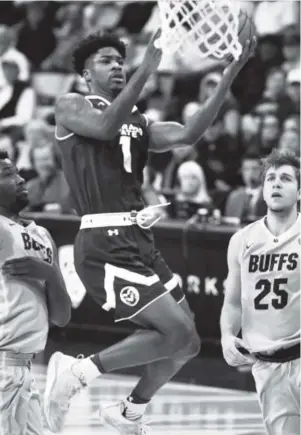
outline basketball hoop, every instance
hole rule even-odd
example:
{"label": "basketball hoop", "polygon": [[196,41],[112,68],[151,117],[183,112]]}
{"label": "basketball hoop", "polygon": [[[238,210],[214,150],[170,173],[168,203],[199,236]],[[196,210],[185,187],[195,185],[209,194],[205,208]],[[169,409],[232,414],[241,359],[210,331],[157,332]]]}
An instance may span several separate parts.
{"label": "basketball hoop", "polygon": [[194,62],[194,56],[205,58],[211,56],[221,59],[228,55],[232,55],[237,60],[243,50],[238,39],[239,17],[239,13],[240,9],[235,0],[158,0],[158,4],[162,31],[159,43],[164,53],[165,52],[179,53],[182,57],[190,56],[190,62]]}

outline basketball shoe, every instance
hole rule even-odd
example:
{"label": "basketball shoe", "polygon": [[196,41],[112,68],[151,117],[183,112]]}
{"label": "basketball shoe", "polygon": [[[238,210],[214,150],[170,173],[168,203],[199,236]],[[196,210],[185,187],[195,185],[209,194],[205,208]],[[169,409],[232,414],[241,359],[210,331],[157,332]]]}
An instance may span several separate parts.
{"label": "basketball shoe", "polygon": [[115,403],[101,406],[100,411],[100,416],[103,417],[104,421],[106,425],[117,430],[120,435],[149,435],[152,429],[145,423],[143,423],[143,418],[137,419],[139,420],[132,421],[124,417],[125,405],[123,401]]}
{"label": "basketball shoe", "polygon": [[87,385],[84,376],[75,368],[80,359],[66,355],[60,352],[55,352],[50,359],[48,366],[43,408],[44,408],[44,414],[47,425],[52,432],[56,433],[61,431],[63,427],[70,405],[71,399],[83,388]]}

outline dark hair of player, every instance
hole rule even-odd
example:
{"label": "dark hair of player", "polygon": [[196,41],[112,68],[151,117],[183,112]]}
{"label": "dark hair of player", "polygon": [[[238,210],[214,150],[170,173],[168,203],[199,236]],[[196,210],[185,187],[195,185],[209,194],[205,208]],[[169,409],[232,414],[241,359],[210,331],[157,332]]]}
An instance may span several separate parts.
{"label": "dark hair of player", "polygon": [[9,156],[7,152],[5,151],[0,151],[0,160],[10,159],[9,158]]}
{"label": "dark hair of player", "polygon": [[262,166],[261,179],[263,184],[267,172],[271,167],[275,168],[279,168],[279,167],[284,165],[288,165],[294,168],[298,184],[298,188],[300,188],[300,160],[295,153],[287,151],[281,151],[274,149],[267,157],[261,160]]}
{"label": "dark hair of player", "polygon": [[86,60],[100,49],[106,47],[112,47],[116,49],[124,59],[126,55],[126,45],[115,35],[111,33],[103,33],[99,32],[90,35],[80,42],[76,48],[73,53],[73,66],[76,72],[81,76],[85,67]]}

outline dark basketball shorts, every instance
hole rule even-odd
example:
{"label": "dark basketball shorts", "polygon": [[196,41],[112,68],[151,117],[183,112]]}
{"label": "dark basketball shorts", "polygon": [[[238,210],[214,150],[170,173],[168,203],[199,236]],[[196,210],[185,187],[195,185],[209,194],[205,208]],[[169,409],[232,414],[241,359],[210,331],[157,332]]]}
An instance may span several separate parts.
{"label": "dark basketball shorts", "polygon": [[166,264],[160,253],[155,249],[153,236],[150,230],[142,229],[138,226],[124,226],[117,229],[101,228],[81,229],[77,235],[74,246],[74,262],[76,271],[85,287],[88,294],[106,311],[114,310],[115,322],[132,319],[144,309],[165,294],[170,293],[179,304],[184,298],[184,294],[176,278]]}

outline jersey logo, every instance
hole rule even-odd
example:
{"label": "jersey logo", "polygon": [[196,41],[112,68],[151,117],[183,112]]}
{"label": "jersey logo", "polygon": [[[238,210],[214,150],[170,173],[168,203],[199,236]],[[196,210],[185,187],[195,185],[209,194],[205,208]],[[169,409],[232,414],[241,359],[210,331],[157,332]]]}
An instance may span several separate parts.
{"label": "jersey logo", "polygon": [[246,244],[246,249],[248,250],[253,244],[254,243],[249,243],[251,244]]}
{"label": "jersey logo", "polygon": [[122,288],[122,289],[120,293],[120,300],[125,304],[132,307],[137,305],[140,299],[140,295],[138,290],[134,287],[130,286],[129,286]]}
{"label": "jersey logo", "polygon": [[32,250],[36,252],[41,251],[44,257],[44,260],[49,263],[52,264],[53,259],[53,255],[52,250],[51,248],[45,246],[34,239],[27,233],[23,232],[21,234],[25,250]]}
{"label": "jersey logo", "polygon": [[298,265],[299,257],[299,253],[284,253],[278,254],[274,254],[250,255],[248,271],[251,273],[260,272],[265,272],[280,271],[285,270],[292,271],[296,269]]}
{"label": "jersey logo", "polygon": [[140,127],[135,126],[131,124],[130,125],[126,124],[121,125],[120,134],[122,136],[129,136],[136,139],[140,136],[140,137],[143,136],[143,129]]}
{"label": "jersey logo", "polygon": [[110,229],[107,231],[109,236],[118,235],[119,235],[119,233],[118,229],[110,230]]}

